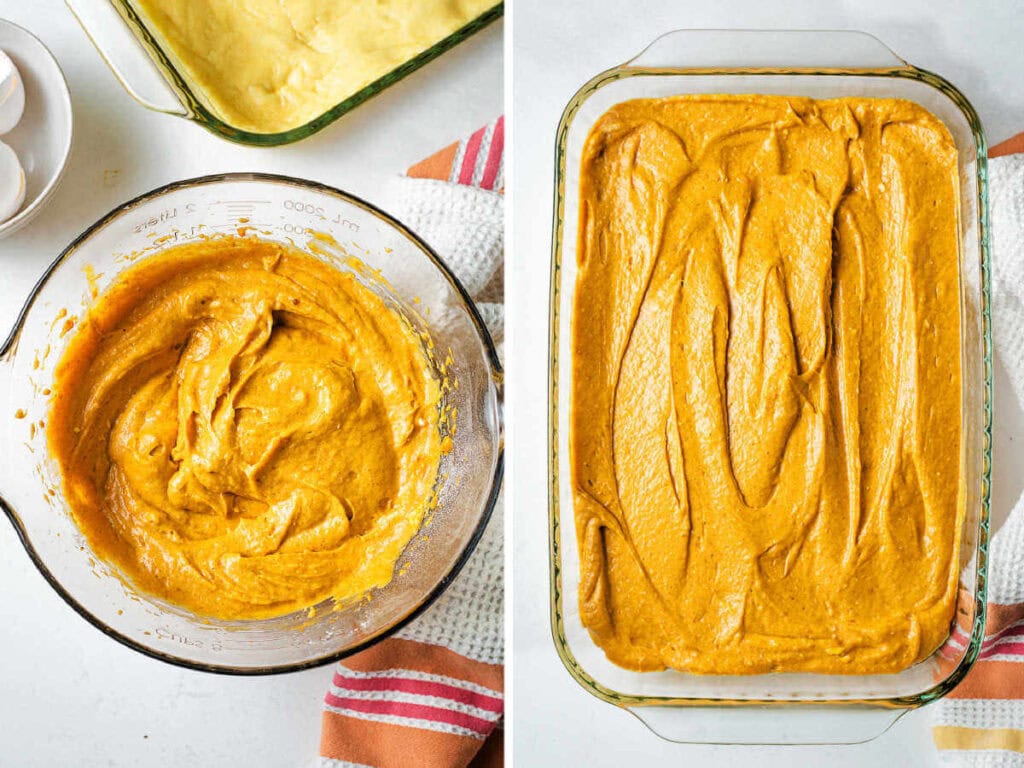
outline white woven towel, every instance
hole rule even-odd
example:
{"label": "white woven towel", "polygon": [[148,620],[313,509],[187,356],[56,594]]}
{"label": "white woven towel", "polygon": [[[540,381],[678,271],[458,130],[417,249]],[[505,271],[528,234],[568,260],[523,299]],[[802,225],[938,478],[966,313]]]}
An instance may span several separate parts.
{"label": "white woven towel", "polygon": [[[434,249],[452,270],[474,300],[501,354],[503,337],[503,303],[501,282],[504,254],[503,219],[503,195],[486,190],[434,180],[398,177],[388,189],[387,208]],[[501,664],[504,660],[503,607],[503,497],[499,497],[490,522],[473,554],[456,580],[427,612],[397,634],[398,637],[447,647],[463,656],[489,664]]]}
{"label": "white woven towel", "polygon": [[[990,620],[980,659],[962,688],[933,707],[933,725],[942,765],[963,768],[1007,768],[1024,765],[1024,626],[1016,617],[1024,614],[1024,510],[1024,494],[1006,515],[1010,500],[993,499],[993,524],[1006,519],[994,534],[990,548],[988,594]],[[992,301],[993,339],[997,370],[1004,369],[1012,392],[997,391],[996,400],[1005,404],[1015,399],[1017,411],[1024,411],[1024,154],[990,159],[989,168],[992,259]],[[1001,453],[993,457],[994,471],[1008,478],[1020,474],[1024,464],[1017,455]],[[994,416],[996,436],[1006,423],[997,412]],[[1005,379],[996,375],[997,389]],[[963,693],[970,685],[970,695]]]}
{"label": "white woven towel", "polygon": [[[1024,155],[1011,155],[990,160],[989,169],[993,256],[992,314],[993,318],[993,340],[997,362],[1006,371],[1019,409],[1024,409]],[[988,592],[989,602],[1004,605],[1024,602],[1024,496],[1021,496],[994,538],[991,549]],[[998,456],[993,465],[997,467],[1020,466],[1020,461],[1009,464],[1015,457]],[[1002,510],[994,510],[994,519],[1000,520]]]}

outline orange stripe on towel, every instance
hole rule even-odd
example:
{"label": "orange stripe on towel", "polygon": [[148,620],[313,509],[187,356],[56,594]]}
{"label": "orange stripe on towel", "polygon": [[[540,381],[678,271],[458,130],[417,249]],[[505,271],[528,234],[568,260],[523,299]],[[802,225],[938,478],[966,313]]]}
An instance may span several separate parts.
{"label": "orange stripe on towel", "polygon": [[390,668],[402,668],[466,680],[496,691],[503,691],[503,667],[499,665],[490,665],[474,661],[444,647],[395,638],[389,638],[344,661],[344,666],[356,671],[369,671]]}
{"label": "orange stripe on towel", "polygon": [[414,765],[424,768],[457,768],[472,764],[488,768],[498,765],[503,753],[500,734],[493,734],[503,712],[503,667],[474,661],[444,647],[390,637],[339,664],[325,700],[320,755],[340,761],[383,768]]}
{"label": "orange stripe on towel", "polygon": [[1006,155],[1024,152],[1024,133],[1019,133],[1013,137],[998,144],[990,148],[989,153],[989,157],[998,157]]}
{"label": "orange stripe on towel", "polygon": [[482,745],[478,739],[411,727],[359,720],[329,711],[324,711],[320,752],[322,756],[341,761],[382,768],[407,768],[411,765],[426,766],[467,766]]}
{"label": "orange stripe on towel", "polygon": [[1024,697],[1024,664],[1012,661],[978,661],[962,682],[949,694],[949,698],[962,699],[1019,699]]}
{"label": "orange stripe on towel", "polygon": [[447,181],[450,177],[453,165],[459,145],[457,141],[434,154],[410,167],[407,172],[408,177]]}

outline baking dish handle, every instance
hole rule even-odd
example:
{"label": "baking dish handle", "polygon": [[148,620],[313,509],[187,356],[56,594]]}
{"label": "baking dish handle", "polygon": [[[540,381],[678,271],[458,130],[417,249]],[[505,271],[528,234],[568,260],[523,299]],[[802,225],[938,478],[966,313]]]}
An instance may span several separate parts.
{"label": "baking dish handle", "polygon": [[690,68],[695,69],[735,69],[752,70],[763,69],[882,70],[907,69],[911,66],[877,38],[867,33],[849,30],[677,30],[663,35],[623,66],[646,69]]}
{"label": "baking dish handle", "polygon": [[66,4],[124,89],[138,102],[151,110],[188,117],[190,113],[114,7],[112,0],[65,0]]}
{"label": "baking dish handle", "polygon": [[670,742],[686,743],[760,745],[806,745],[853,744],[867,742],[881,735],[900,719],[908,710],[865,706],[820,706],[794,707],[781,711],[777,706],[762,706],[685,708],[657,706],[625,707],[656,735]]}

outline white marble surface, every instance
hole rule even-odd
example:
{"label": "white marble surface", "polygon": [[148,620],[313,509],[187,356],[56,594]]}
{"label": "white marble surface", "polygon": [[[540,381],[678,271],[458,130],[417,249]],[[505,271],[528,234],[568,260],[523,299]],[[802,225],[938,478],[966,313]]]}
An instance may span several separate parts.
{"label": "white marble surface", "polygon": [[[260,170],[315,179],[375,201],[386,178],[497,116],[502,108],[502,22],[495,24],[306,141],[283,148],[257,149],[235,146],[186,121],[144,110],[123,91],[62,2],[55,0],[0,0],[0,16],[34,31],[53,52],[70,80],[77,135],[66,179],[46,210],[23,230],[0,243],[0,335],[5,335],[28,291],[48,263],[84,228],[124,200],[170,181],[214,172]],[[305,766],[315,759],[319,736],[319,707],[329,679],[329,668],[270,678],[240,679],[185,671],[142,657],[100,634],[70,610],[35,571],[6,521],[0,524],[0,766],[59,766]]]}
{"label": "white marble surface", "polygon": [[[575,766],[672,765],[729,767],[768,766],[936,766],[926,709],[911,713],[885,735],[866,745],[847,747],[758,748],[674,745],[658,740],[635,718],[588,695],[568,676],[553,650],[548,620],[546,399],[548,278],[555,125],[569,97],[592,75],[630,58],[661,33],[678,28],[853,28],[874,33],[910,62],[943,75],[961,88],[979,111],[992,144],[1024,129],[1024,46],[1019,38],[1024,9],[1014,0],[969,3],[950,0],[858,0],[778,2],[759,0],[719,0],[712,2],[657,0],[517,0],[513,16],[513,173],[511,183],[514,216],[506,300],[514,313],[508,334],[510,421],[510,497],[514,513],[512,706],[514,763],[518,766]],[[998,521],[1020,491],[1020,462],[1010,449],[1014,438],[1022,435],[1022,420],[1001,372],[997,369],[994,516]]]}

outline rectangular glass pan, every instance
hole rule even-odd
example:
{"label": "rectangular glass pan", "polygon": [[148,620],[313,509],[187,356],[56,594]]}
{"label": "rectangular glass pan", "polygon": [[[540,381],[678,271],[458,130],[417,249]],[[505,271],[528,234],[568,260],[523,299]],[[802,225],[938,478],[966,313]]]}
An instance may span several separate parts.
{"label": "rectangular glass pan", "polygon": [[[864,741],[878,735],[908,710],[942,697],[961,680],[975,660],[983,637],[991,454],[991,357],[985,137],[973,108],[955,88],[940,77],[909,65],[875,38],[859,32],[675,31],[660,38],[633,60],[596,76],[573,97],[563,114],[557,133],[555,207],[552,258],[549,421],[550,475],[550,604],[553,636],[558,653],[571,675],[592,695],[630,710],[661,736],[678,741],[741,743],[834,743]],[[572,369],[571,322],[576,277],[580,163],[583,144],[594,122],[613,105],[634,98],[697,94],[776,94],[826,98],[844,96],[903,98],[922,105],[947,124],[959,154],[962,388],[964,508],[960,570],[960,601],[955,623],[962,630],[929,658],[898,674],[860,676],[782,673],[745,676],[700,676],[672,670],[653,673],[630,672],[609,662],[581,623],[578,602],[579,566],[569,462],[569,412]]]}
{"label": "rectangular glass pan", "polygon": [[503,14],[503,2],[497,0],[491,7],[456,31],[421,51],[385,74],[348,96],[319,116],[302,125],[281,132],[259,133],[240,128],[219,116],[202,89],[196,86],[150,27],[132,0],[65,0],[68,6],[124,88],[139,102],[150,109],[191,119],[220,136],[239,143],[261,146],[281,145],[297,141],[312,135],[375,95],[482,29]]}

